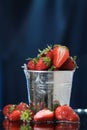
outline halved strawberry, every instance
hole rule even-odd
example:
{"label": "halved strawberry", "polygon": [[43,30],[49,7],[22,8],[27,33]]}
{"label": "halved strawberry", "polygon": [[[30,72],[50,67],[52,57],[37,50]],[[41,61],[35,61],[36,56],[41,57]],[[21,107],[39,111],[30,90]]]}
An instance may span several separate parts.
{"label": "halved strawberry", "polygon": [[40,57],[38,61],[37,62],[36,66],[36,70],[47,70],[51,64],[51,59],[48,57]]}
{"label": "halved strawberry", "polygon": [[55,111],[55,116],[57,120],[62,121],[66,121],[75,122],[79,122],[80,120],[79,116],[78,115],[71,107],[66,105],[62,105],[62,106],[57,107]]}
{"label": "halved strawberry", "polygon": [[68,59],[69,55],[69,50],[66,46],[58,45],[54,45],[53,50],[53,65],[57,68],[58,68]]}
{"label": "halved strawberry", "polygon": [[59,69],[62,70],[75,70],[73,69],[77,68],[76,60],[76,56],[72,57],[69,56],[69,57],[62,65]]}
{"label": "halved strawberry", "polygon": [[54,119],[54,112],[48,109],[43,109],[41,110],[34,115],[34,121],[38,122],[39,121],[50,121]]}
{"label": "halved strawberry", "polygon": [[8,104],[4,106],[2,110],[3,115],[7,118],[8,118],[9,114],[13,111],[15,110],[16,106],[17,105],[12,104]]}

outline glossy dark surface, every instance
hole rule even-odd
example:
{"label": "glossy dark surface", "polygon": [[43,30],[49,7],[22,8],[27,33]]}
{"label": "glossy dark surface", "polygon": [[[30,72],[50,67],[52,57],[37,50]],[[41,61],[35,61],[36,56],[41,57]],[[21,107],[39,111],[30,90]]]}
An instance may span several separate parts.
{"label": "glossy dark surface", "polygon": [[79,123],[75,124],[77,123],[72,124],[66,123],[60,123],[52,124],[54,123],[44,124],[46,123],[42,124],[31,124],[27,123],[27,124],[19,122],[9,122],[8,120],[4,119],[4,118],[1,112],[0,113],[0,130],[87,130],[87,114],[85,113],[79,113],[80,119],[80,123],[78,124]]}

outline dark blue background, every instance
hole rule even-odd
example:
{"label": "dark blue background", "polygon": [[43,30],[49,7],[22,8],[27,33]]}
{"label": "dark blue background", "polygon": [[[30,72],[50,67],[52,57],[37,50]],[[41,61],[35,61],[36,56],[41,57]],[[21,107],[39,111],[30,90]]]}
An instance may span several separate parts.
{"label": "dark blue background", "polygon": [[79,67],[79,68],[75,73],[73,83],[71,101],[71,106],[74,108],[86,108],[87,106],[87,100],[86,102],[87,96],[87,0],[30,0],[32,1],[26,0],[0,0],[0,107],[2,108],[5,104],[12,103],[18,103],[22,101],[27,102],[27,97],[26,82],[22,67],[21,66],[26,62],[26,58],[36,56],[38,48],[43,49],[41,48],[45,48],[47,44],[52,44],[52,45],[57,43],[68,46],[70,50],[70,55],[74,56],[75,54],[77,57],[77,63]]}

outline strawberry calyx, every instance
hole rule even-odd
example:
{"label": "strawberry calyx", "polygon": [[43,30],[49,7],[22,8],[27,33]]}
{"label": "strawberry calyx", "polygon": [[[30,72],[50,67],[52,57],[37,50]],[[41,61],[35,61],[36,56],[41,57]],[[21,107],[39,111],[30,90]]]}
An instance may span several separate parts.
{"label": "strawberry calyx", "polygon": [[56,69],[56,66],[52,65],[48,70],[48,71],[52,71]]}
{"label": "strawberry calyx", "polygon": [[45,56],[43,55],[48,54],[46,53],[52,49],[52,47],[50,46],[46,46],[48,47],[42,50],[38,49],[39,55],[38,53],[37,57]]}
{"label": "strawberry calyx", "polygon": [[14,104],[10,107],[9,108],[9,113],[10,113],[16,109],[17,105],[14,105]]}
{"label": "strawberry calyx", "polygon": [[32,119],[32,112],[28,109],[24,111],[21,111],[20,120],[22,120],[24,122],[30,122]]}
{"label": "strawberry calyx", "polygon": [[72,59],[75,65],[75,69],[76,67],[78,70],[78,66],[76,62],[77,58],[77,56],[75,56],[71,57],[73,56],[69,57]]}
{"label": "strawberry calyx", "polygon": [[57,107],[61,106],[60,102],[58,100],[54,100],[53,103],[53,110],[55,111]]}
{"label": "strawberry calyx", "polygon": [[38,58],[33,58],[32,60],[34,64],[36,64],[38,60]]}
{"label": "strawberry calyx", "polygon": [[38,59],[37,57],[33,58],[29,58],[27,59],[28,61],[32,60],[33,63],[36,64]]}
{"label": "strawberry calyx", "polygon": [[48,57],[42,57],[43,62],[47,65],[45,66],[49,66],[51,61],[52,60]]}

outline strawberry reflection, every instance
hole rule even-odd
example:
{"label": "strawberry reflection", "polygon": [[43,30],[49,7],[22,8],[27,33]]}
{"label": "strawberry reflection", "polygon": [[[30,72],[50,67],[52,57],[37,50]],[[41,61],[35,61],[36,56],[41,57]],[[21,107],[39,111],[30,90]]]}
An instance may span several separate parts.
{"label": "strawberry reflection", "polygon": [[55,130],[79,130],[80,126],[80,124],[78,123],[60,123],[55,126]]}
{"label": "strawberry reflection", "polygon": [[25,123],[19,121],[15,122],[17,121],[13,122],[10,122],[10,121],[6,119],[2,121],[4,122],[2,123],[4,130],[79,130],[80,126],[80,124],[78,123],[61,123],[55,124],[51,123],[53,124],[50,123],[46,124],[47,123],[43,123],[39,124],[40,123],[35,124]]}
{"label": "strawberry reflection", "polygon": [[54,128],[53,124],[47,124],[44,123],[40,124],[35,124],[33,128],[33,130],[54,130]]}
{"label": "strawberry reflection", "polygon": [[9,130],[9,123],[10,125],[9,120],[5,119],[6,120],[3,120],[2,124],[4,129],[7,130]]}
{"label": "strawberry reflection", "polygon": [[4,129],[5,130],[32,130],[32,128],[30,124],[28,123],[24,123],[19,121],[15,122],[17,121],[13,122],[10,122],[10,121],[6,119],[7,120],[4,120],[2,124]]}

